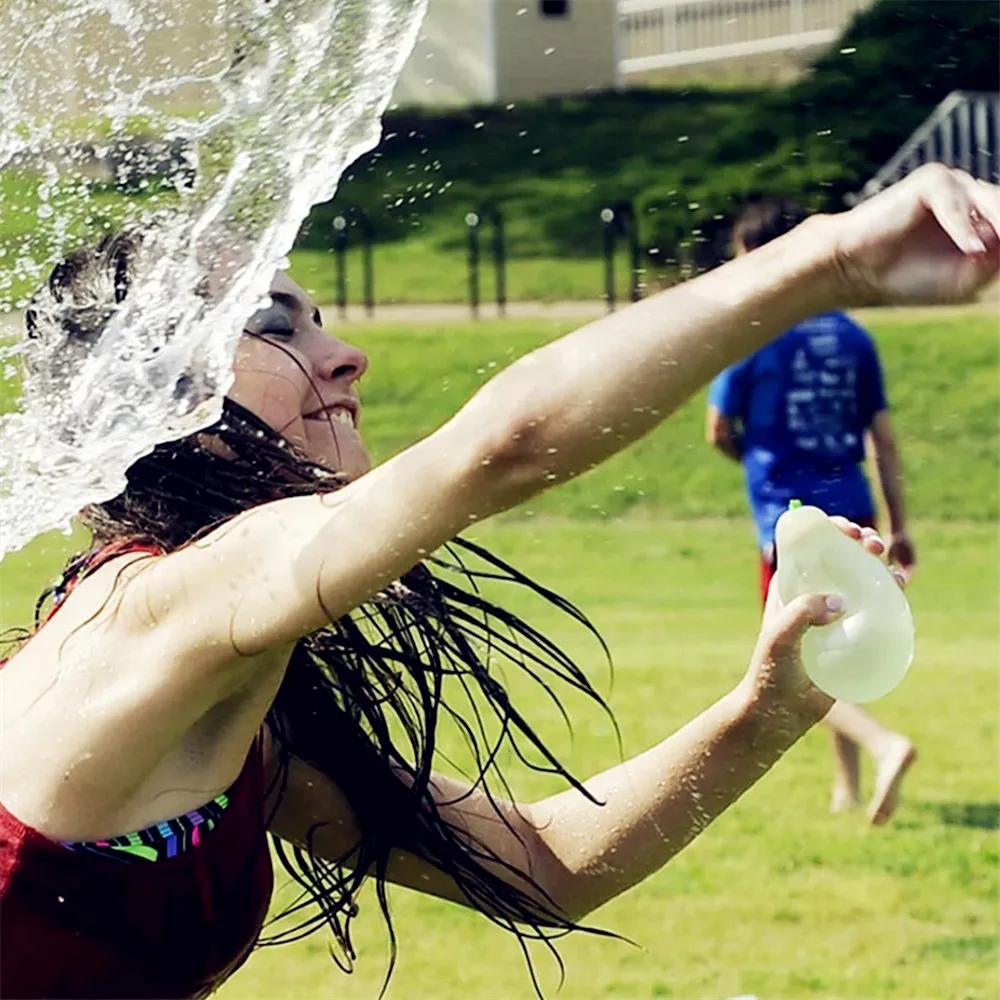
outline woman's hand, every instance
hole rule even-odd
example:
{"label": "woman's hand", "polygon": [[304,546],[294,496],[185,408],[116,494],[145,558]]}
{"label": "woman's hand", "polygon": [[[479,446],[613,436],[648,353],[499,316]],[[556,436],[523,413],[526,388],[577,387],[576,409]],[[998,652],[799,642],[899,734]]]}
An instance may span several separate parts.
{"label": "woman's hand", "polygon": [[[801,639],[809,627],[831,624],[843,613],[843,600],[839,594],[822,594],[804,595],[785,605],[780,598],[776,576],[770,585],[759,638],[743,684],[752,703],[766,711],[788,714],[799,720],[818,722],[832,707],[834,700],[816,687],[805,672],[801,659]],[[831,521],[848,536],[856,540],[874,555],[884,559],[887,552],[886,544],[872,528],[862,528],[842,517],[832,517]],[[901,588],[906,584],[905,574],[895,566],[889,568]]]}
{"label": "woman's hand", "polygon": [[939,164],[926,164],[898,183],[850,211],[831,217],[833,263],[846,305],[964,302],[972,297],[997,276],[1000,265],[1000,188]]}

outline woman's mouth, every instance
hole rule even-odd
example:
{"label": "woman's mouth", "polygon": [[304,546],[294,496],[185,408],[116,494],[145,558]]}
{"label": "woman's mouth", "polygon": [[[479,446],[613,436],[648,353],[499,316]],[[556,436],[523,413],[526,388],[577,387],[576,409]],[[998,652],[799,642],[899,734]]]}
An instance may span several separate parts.
{"label": "woman's mouth", "polygon": [[345,427],[356,428],[356,415],[349,407],[342,405],[333,405],[303,416],[305,420],[317,420],[334,423]]}

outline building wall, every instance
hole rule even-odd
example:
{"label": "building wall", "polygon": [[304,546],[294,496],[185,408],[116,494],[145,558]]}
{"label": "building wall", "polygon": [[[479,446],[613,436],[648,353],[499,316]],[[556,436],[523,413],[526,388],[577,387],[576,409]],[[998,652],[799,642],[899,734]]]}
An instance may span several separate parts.
{"label": "building wall", "polygon": [[[70,5],[60,0],[32,0],[19,11],[15,29],[10,29],[9,14],[0,0],[0,64],[13,68],[15,89],[28,113],[43,115],[53,120],[68,119],[95,114],[103,108],[115,83],[130,91],[146,70],[158,79],[190,73],[197,66],[202,76],[223,71],[231,57],[235,28],[206,27],[206,7],[191,0],[158,0],[156,24],[162,25],[143,34],[140,48],[108,11],[114,11],[114,5],[84,13],[82,4],[75,5],[80,10],[70,18]],[[213,105],[215,88],[209,85],[180,84],[150,101],[165,110],[182,112]],[[47,31],[59,17],[63,19],[54,38]]]}
{"label": "building wall", "polygon": [[449,106],[492,103],[496,98],[494,66],[492,57],[494,8],[496,0],[430,0],[418,41],[399,79],[393,98],[395,105]]}
{"label": "building wall", "polygon": [[617,81],[617,0],[567,0],[568,14],[564,17],[542,17],[540,0],[494,0],[496,7],[496,42],[497,98],[502,101],[521,100],[554,95],[564,95],[613,89]]}

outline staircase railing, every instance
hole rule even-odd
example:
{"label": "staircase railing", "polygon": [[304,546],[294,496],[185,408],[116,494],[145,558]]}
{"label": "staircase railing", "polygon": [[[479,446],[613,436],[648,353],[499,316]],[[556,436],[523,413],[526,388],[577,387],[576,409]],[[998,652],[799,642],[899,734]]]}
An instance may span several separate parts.
{"label": "staircase railing", "polygon": [[955,91],[948,95],[906,141],[897,152],[864,186],[861,191],[846,198],[847,204],[857,204],[896,182],[925,162],[937,162],[962,169],[980,179],[996,181],[1000,175],[1000,94],[976,92]]}

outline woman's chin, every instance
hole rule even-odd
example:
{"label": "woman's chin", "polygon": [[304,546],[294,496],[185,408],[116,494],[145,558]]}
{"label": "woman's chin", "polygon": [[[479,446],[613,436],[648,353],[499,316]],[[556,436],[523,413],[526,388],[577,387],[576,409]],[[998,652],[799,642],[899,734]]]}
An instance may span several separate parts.
{"label": "woman's chin", "polygon": [[308,434],[307,452],[310,458],[332,470],[343,474],[352,480],[366,473],[371,467],[370,457],[356,430],[339,431],[335,434],[325,427],[317,433]]}

